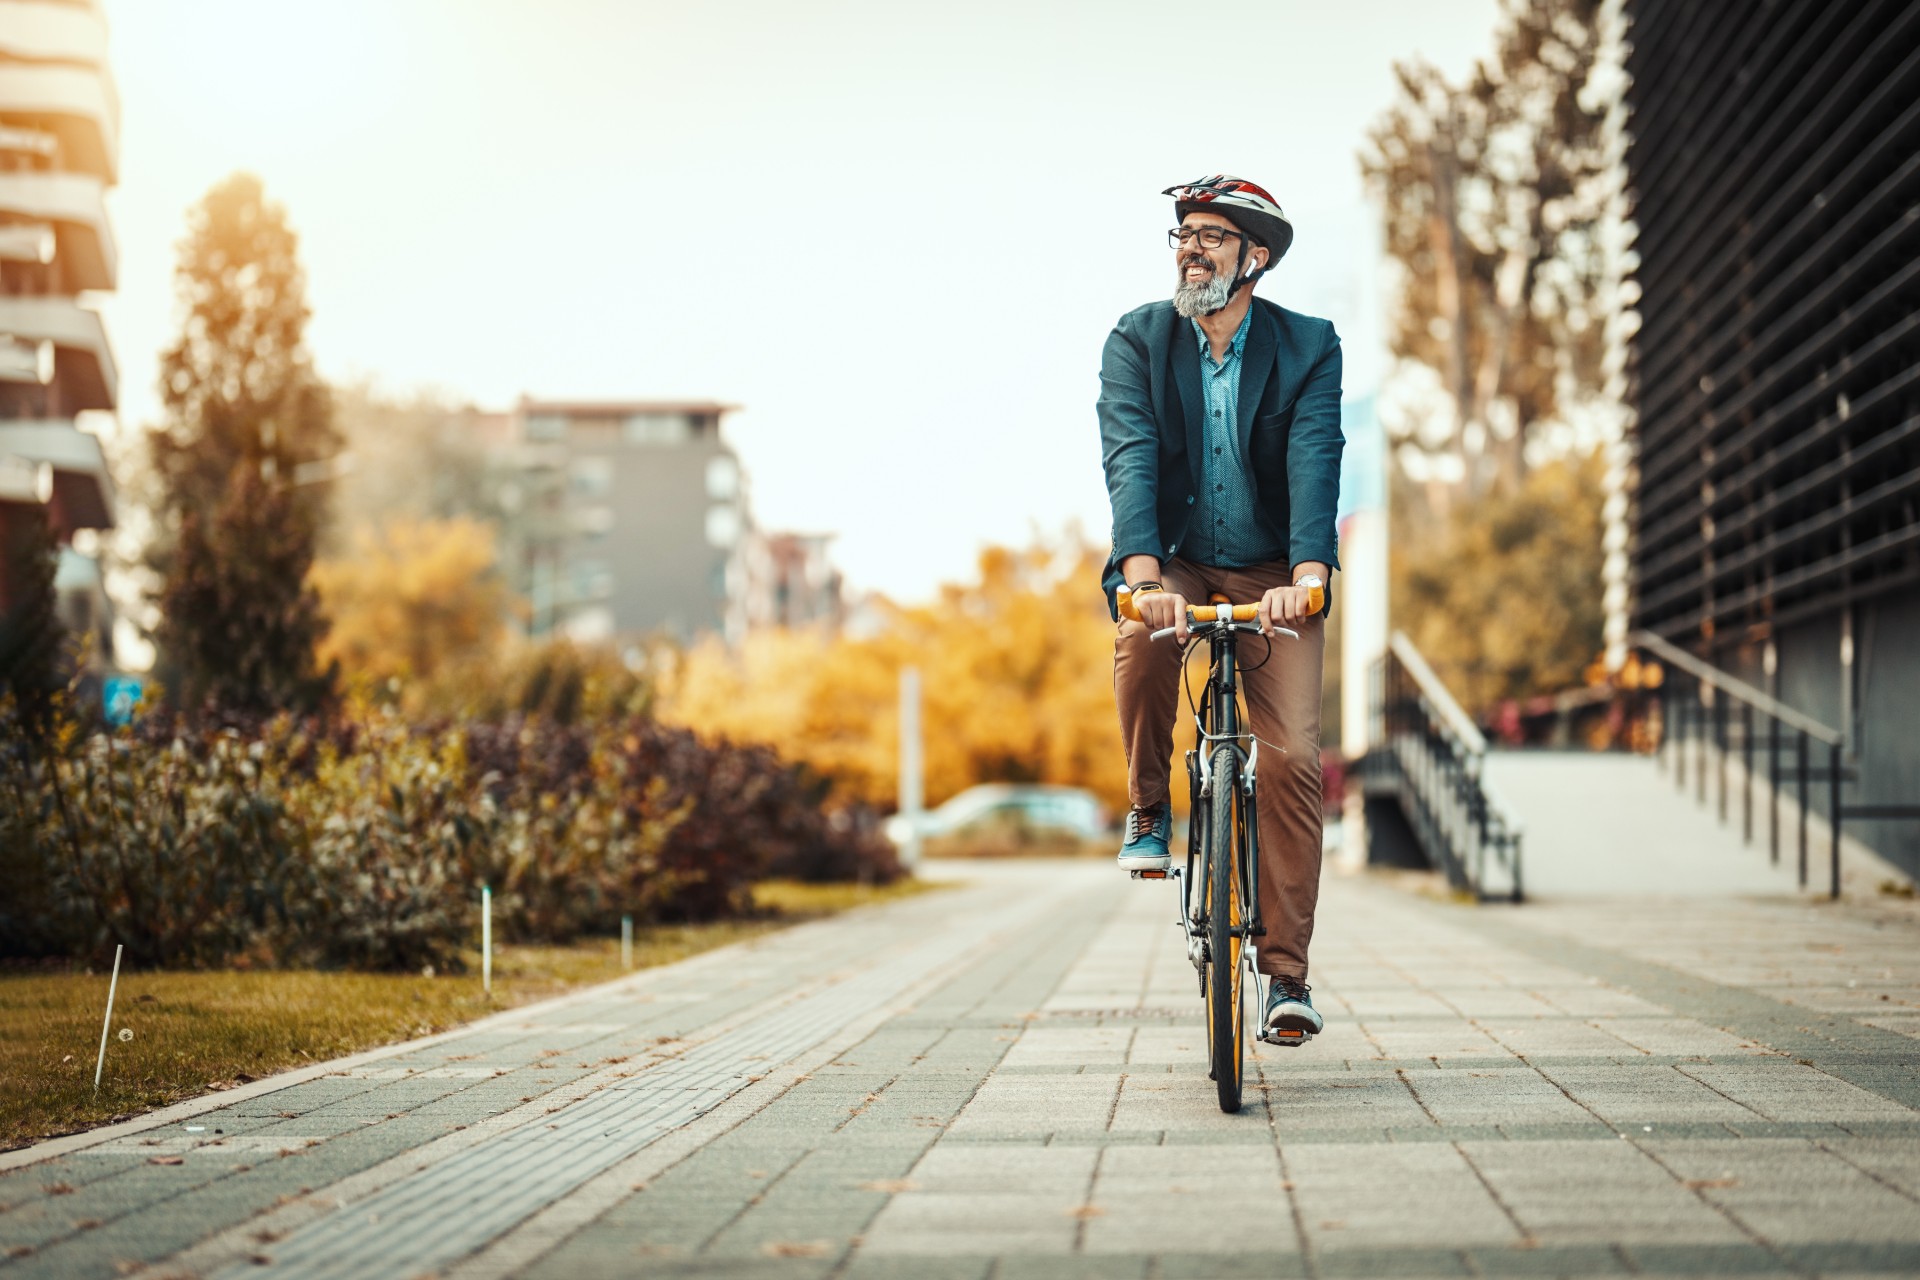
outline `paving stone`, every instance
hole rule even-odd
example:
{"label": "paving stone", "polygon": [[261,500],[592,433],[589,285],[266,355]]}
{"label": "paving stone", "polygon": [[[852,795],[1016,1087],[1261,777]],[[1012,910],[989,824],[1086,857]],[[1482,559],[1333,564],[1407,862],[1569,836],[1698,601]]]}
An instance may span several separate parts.
{"label": "paving stone", "polygon": [[[1335,876],[1324,887],[1313,979],[1329,1030],[1299,1050],[1250,1046],[1244,1108],[1223,1115],[1206,1074],[1203,1008],[1160,887],[1118,881],[1107,866],[1028,863],[967,869],[981,885],[804,926],[364,1065],[210,1111],[222,1147],[173,1125],[0,1175],[0,1245],[35,1249],[0,1266],[0,1277],[111,1275],[125,1261],[156,1264],[224,1229],[228,1259],[243,1257],[251,1215],[309,1187],[317,1193],[417,1149],[443,1192],[462,1214],[419,1217],[421,1237],[480,1222],[473,1275],[488,1275],[487,1237],[525,1221],[553,1245],[509,1274],[565,1280],[602,1276],[1102,1277],[1906,1274],[1920,1270],[1920,1059],[1878,995],[1920,1003],[1920,927],[1913,918],[1744,900],[1469,909]],[[633,1080],[732,1090],[766,1077],[727,1111],[678,1110],[659,1141],[699,1134],[649,1166],[642,1189],[575,1163],[590,1147],[542,1148],[547,1132],[618,1141],[629,1123],[606,1109]],[[792,1014],[850,981],[883,982],[945,931],[958,944],[908,997],[880,1001],[848,1035],[809,1057],[839,1023]],[[492,1213],[516,1181],[545,1179],[552,1207]],[[280,1275],[316,1275],[292,1239],[273,1243]],[[711,1043],[737,1044],[728,1062],[699,1067]],[[1023,908],[1049,923],[1042,929],[1002,924]],[[576,1195],[597,1205],[553,1227]],[[360,1275],[408,1274],[399,1256]],[[519,1128],[491,1128],[522,1108]]]}

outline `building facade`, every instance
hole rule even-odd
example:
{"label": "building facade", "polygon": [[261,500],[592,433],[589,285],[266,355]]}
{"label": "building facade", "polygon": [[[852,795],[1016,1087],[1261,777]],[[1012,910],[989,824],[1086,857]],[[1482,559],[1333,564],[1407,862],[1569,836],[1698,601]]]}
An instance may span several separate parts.
{"label": "building facade", "polygon": [[[1846,734],[1850,776],[1844,804],[1920,804],[1920,738],[1910,725],[1920,697],[1920,189],[1920,3],[1915,0],[1627,0],[1630,88],[1627,150],[1641,322],[1628,365],[1635,421],[1628,581],[1633,623],[1689,648]],[[1909,871],[1920,870],[1920,823],[1848,818],[1848,830]]]}
{"label": "building facade", "polygon": [[623,642],[664,635],[683,642],[710,633],[737,642],[753,627],[839,621],[841,582],[827,559],[827,536],[762,533],[753,522],[744,473],[720,426],[733,407],[713,402],[567,402],[524,399],[508,414],[473,414],[470,426],[490,459],[491,497],[502,528],[502,561],[511,587],[526,603],[530,636],[564,635],[585,643]]}
{"label": "building facade", "polygon": [[34,575],[21,558],[48,533],[61,548],[55,586],[68,630],[94,634],[96,661],[111,654],[111,624],[96,560],[73,549],[76,532],[109,528],[114,522],[114,494],[97,437],[81,428],[88,414],[110,414],[117,407],[117,371],[99,316],[82,302],[82,295],[115,288],[117,257],[102,198],[117,175],[119,107],[106,59],[106,27],[98,4],[84,0],[8,0],[0,27],[0,626],[21,607]]}

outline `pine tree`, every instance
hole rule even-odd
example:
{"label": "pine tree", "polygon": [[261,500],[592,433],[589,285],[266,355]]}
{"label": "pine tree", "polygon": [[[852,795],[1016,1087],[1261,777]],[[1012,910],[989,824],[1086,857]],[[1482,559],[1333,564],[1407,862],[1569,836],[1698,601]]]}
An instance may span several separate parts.
{"label": "pine tree", "polygon": [[334,677],[316,667],[315,648],[327,625],[308,573],[326,513],[326,486],[313,480],[340,448],[326,389],[315,374],[303,343],[307,310],[295,236],[281,206],[267,201],[259,179],[239,173],[214,187],[192,212],[175,276],[184,322],[178,342],[163,355],[162,391],[167,423],[150,440],[161,497],[161,531],[151,558],[160,579],[162,681],[180,701],[242,712],[313,709],[330,697]]}
{"label": "pine tree", "polygon": [[18,602],[0,618],[0,697],[10,698],[18,722],[29,734],[37,737],[47,729],[55,702],[66,681],[68,637],[56,613],[55,577],[60,549],[43,515],[8,522],[0,555],[5,557],[5,577],[17,586]]}

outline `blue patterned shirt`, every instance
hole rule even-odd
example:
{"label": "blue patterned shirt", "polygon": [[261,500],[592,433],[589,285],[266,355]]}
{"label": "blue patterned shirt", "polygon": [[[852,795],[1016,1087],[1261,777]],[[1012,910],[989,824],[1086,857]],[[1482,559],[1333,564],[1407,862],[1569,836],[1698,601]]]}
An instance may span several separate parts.
{"label": "blue patterned shirt", "polygon": [[1199,345],[1206,416],[1201,476],[1182,554],[1194,562],[1215,567],[1244,567],[1282,558],[1286,544],[1256,506],[1249,459],[1242,456],[1237,428],[1238,398],[1243,353],[1252,315],[1250,307],[1221,362],[1214,362],[1208,337],[1195,320],[1190,322]]}

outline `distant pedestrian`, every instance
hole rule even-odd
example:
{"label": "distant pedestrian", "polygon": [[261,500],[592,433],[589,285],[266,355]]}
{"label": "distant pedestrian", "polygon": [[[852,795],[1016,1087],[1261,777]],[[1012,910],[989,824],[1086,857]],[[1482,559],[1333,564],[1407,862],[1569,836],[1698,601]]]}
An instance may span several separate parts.
{"label": "distant pedestrian", "polygon": [[1127,870],[1169,866],[1171,733],[1180,703],[1182,644],[1151,643],[1150,632],[1171,627],[1186,640],[1186,605],[1217,595],[1260,605],[1260,626],[1287,625],[1301,635],[1242,668],[1252,733],[1265,744],[1258,761],[1259,907],[1267,934],[1257,941],[1257,967],[1271,979],[1266,1026],[1317,1034],[1324,1026],[1305,985],[1321,863],[1322,813],[1319,737],[1325,610],[1312,612],[1311,589],[1324,588],[1337,565],[1335,520],[1341,451],[1341,349],[1332,323],[1253,298],[1254,284],[1286,255],[1294,228],[1266,190],[1236,177],[1217,175],[1164,191],[1175,200],[1179,225],[1168,233],[1177,271],[1174,298],[1145,305],[1122,317],[1104,345],[1098,417],[1113,518],[1112,552],[1103,581],[1111,605],[1122,583],[1130,587],[1141,621],[1119,621],[1115,647],[1115,690],[1128,764],[1131,809],[1118,861]]}

